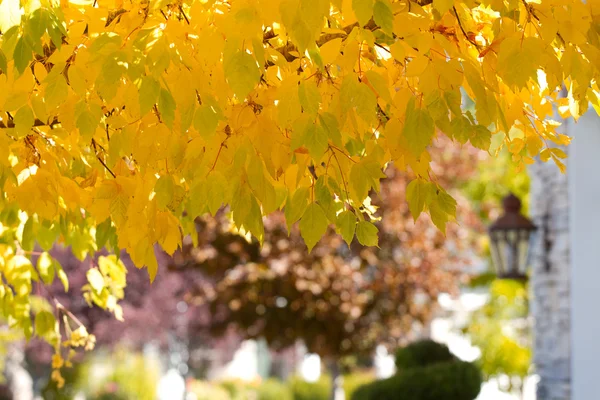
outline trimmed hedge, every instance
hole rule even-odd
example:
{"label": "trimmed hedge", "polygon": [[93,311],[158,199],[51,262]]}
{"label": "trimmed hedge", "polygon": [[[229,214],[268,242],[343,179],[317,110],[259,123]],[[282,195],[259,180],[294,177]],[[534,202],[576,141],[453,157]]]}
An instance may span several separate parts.
{"label": "trimmed hedge", "polygon": [[298,377],[292,377],[289,382],[289,386],[294,400],[329,400],[331,391],[331,380],[329,376],[325,375],[321,375],[320,379],[315,382],[307,382]]}
{"label": "trimmed hedge", "polygon": [[261,383],[256,392],[257,393],[256,400],[292,400],[292,393],[288,386],[283,382],[276,379],[270,378]]}
{"label": "trimmed hedge", "polygon": [[395,356],[395,363],[398,370],[408,369],[422,367],[442,362],[450,362],[456,360],[455,356],[450,352],[447,346],[431,340],[422,340],[413,343],[403,348],[397,349]]}
{"label": "trimmed hedge", "polygon": [[[474,400],[479,394],[482,381],[481,371],[475,364],[457,360],[452,354],[441,349],[439,344],[419,342],[412,351],[408,348],[398,352],[401,356],[399,361],[402,368],[397,374],[390,378],[378,381],[359,387],[352,395],[351,400]],[[406,368],[406,364],[416,366],[411,368]],[[432,349],[431,353],[427,353],[426,349]]]}

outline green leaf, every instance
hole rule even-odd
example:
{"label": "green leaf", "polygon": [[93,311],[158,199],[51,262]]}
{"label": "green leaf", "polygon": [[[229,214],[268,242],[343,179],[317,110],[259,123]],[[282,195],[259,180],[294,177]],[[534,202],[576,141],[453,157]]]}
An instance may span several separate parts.
{"label": "green leaf", "polygon": [[41,248],[46,251],[50,250],[53,246],[58,234],[57,230],[50,226],[46,226],[43,224],[38,227],[37,231],[36,236],[37,241]]}
{"label": "green leaf", "polygon": [[321,32],[324,24],[324,19],[328,14],[330,5],[330,1],[326,0],[282,0],[279,8],[283,23],[293,41],[298,47],[301,53],[308,49],[310,50],[314,47],[314,43]]}
{"label": "green leaf", "polygon": [[116,229],[112,224],[111,219],[107,218],[106,220],[99,224],[96,228],[95,238],[96,240],[96,244],[98,248],[103,248],[109,243],[111,238],[116,234]]}
{"label": "green leaf", "polygon": [[350,173],[351,188],[356,196],[357,201],[362,202],[367,196],[370,189],[373,188],[377,191],[379,190],[379,180],[385,177],[380,166],[376,161],[363,160],[352,165]]}
{"label": "green leaf", "polygon": [[55,276],[56,268],[56,262],[53,258],[48,252],[43,252],[39,257],[37,261],[37,269],[43,282],[47,285],[50,285],[53,281]]}
{"label": "green leaf", "polygon": [[38,8],[32,13],[30,18],[26,26],[28,31],[33,39],[39,41],[44,33],[46,32],[46,27],[48,23],[47,13],[44,8]]}
{"label": "green leaf", "polygon": [[149,76],[145,76],[142,78],[141,85],[139,91],[140,115],[144,115],[149,112],[156,103],[157,103],[159,94],[161,90],[160,84],[153,77]]}
{"label": "green leaf", "polygon": [[356,228],[356,235],[358,240],[362,245],[367,246],[378,246],[378,231],[377,227],[370,222],[366,221],[360,221]]}
{"label": "green leaf", "polygon": [[44,338],[54,334],[56,334],[56,321],[55,317],[51,312],[47,311],[41,311],[35,314],[35,333],[40,337]]}
{"label": "green leaf", "polygon": [[193,123],[196,130],[201,136],[205,138],[209,138],[215,133],[219,120],[219,116],[215,109],[208,105],[201,105],[196,111],[194,117]]}
{"label": "green leaf", "polygon": [[105,281],[104,277],[101,273],[98,268],[92,268],[87,271],[86,276],[89,283],[92,289],[97,293],[101,292],[105,286]]}
{"label": "green leaf", "polygon": [[26,42],[24,37],[20,37],[17,42],[14,50],[13,57],[15,66],[20,75],[22,74],[29,64],[33,56],[32,51],[30,47]]}
{"label": "green leaf", "polygon": [[311,203],[304,213],[300,222],[300,228],[301,234],[310,252],[316,244],[326,232],[328,225],[327,218],[321,207],[316,203]]}
{"label": "green leaf", "polygon": [[453,5],[454,4],[454,0],[433,0],[433,6],[440,14],[441,15],[445,14]]}
{"label": "green leaf", "polygon": [[407,106],[406,113],[406,117],[403,131],[403,135],[406,139],[410,151],[417,157],[425,150],[430,143],[435,133],[434,126],[434,122],[427,110],[423,109],[415,108],[415,101],[412,97]]}
{"label": "green leaf", "polygon": [[55,108],[61,105],[67,99],[68,95],[68,86],[63,75],[62,74],[49,82],[44,93],[44,97],[46,104],[50,110]]}
{"label": "green leaf", "polygon": [[92,138],[98,126],[99,120],[96,115],[88,109],[84,109],[79,115],[76,121],[76,126],[79,130],[81,136],[89,141]]}
{"label": "green leaf", "polygon": [[315,82],[311,80],[302,82],[298,87],[299,100],[304,112],[308,113],[312,115],[317,115],[319,110],[319,106],[321,101],[321,96],[318,90],[317,86]]}
{"label": "green leaf", "polygon": [[208,192],[206,181],[202,180],[194,183],[191,188],[190,191],[188,203],[186,209],[187,213],[194,218],[203,214],[205,211],[207,204],[207,196]]}
{"label": "green leaf", "polygon": [[355,14],[360,25],[360,26],[364,26],[370,20],[373,15],[373,9],[374,7],[373,0],[352,0],[352,7]]}
{"label": "green leaf", "polygon": [[5,74],[7,73],[7,60],[5,55],[3,51],[0,48],[0,71]]}
{"label": "green leaf", "polygon": [[34,247],[35,243],[35,237],[36,231],[35,233],[34,218],[31,216],[29,216],[23,228],[21,246],[24,250],[28,251],[32,251]]}
{"label": "green leaf", "polygon": [[313,123],[308,123],[306,129],[304,136],[304,143],[314,161],[317,162],[320,160],[327,149],[328,145],[328,139],[327,134],[322,128],[322,127]]}
{"label": "green leaf", "polygon": [[292,224],[302,217],[308,205],[309,195],[310,193],[308,187],[301,187],[296,190],[291,198],[288,197],[284,212],[288,229],[289,230]]}
{"label": "green leaf", "polygon": [[322,208],[330,222],[335,223],[337,219],[336,213],[342,203],[335,203],[333,195],[329,189],[326,183],[327,175],[321,175],[315,184],[315,197],[317,201]]}
{"label": "green leaf", "polygon": [[225,54],[224,59],[224,64],[225,76],[229,85],[238,99],[243,100],[251,92],[259,81],[261,76],[260,71],[255,58],[251,55],[243,51],[237,51],[231,55]]}
{"label": "green leaf", "polygon": [[171,201],[173,197],[175,188],[175,184],[173,178],[169,175],[162,175],[156,183],[154,190],[156,194],[157,207],[161,210],[166,210],[167,206]]}
{"label": "green leaf", "polygon": [[319,115],[319,122],[322,128],[326,131],[329,138],[333,143],[335,145],[339,147],[343,147],[342,139],[337,118],[332,114],[328,112]]}
{"label": "green leaf", "polygon": [[33,126],[35,121],[34,114],[32,110],[28,105],[23,105],[17,112],[14,117],[15,128],[15,132],[18,137],[25,137],[30,131]]}
{"label": "green leaf", "polygon": [[425,205],[429,204],[434,193],[435,189],[434,185],[422,179],[415,179],[408,184],[406,191],[406,197],[409,204],[409,208],[415,222],[424,209]]}
{"label": "green leaf", "polygon": [[371,181],[368,172],[364,167],[363,163],[356,163],[352,165],[350,173],[350,181],[351,187],[355,193],[356,199],[361,204],[367,196],[368,192],[371,187]]}
{"label": "green leaf", "polygon": [[258,239],[261,245],[262,245],[264,238],[264,229],[262,212],[255,196],[250,195],[250,208],[248,213],[244,221],[244,225],[252,235]]}
{"label": "green leaf", "polygon": [[392,98],[390,94],[389,85],[386,81],[380,74],[373,70],[368,70],[365,74],[369,82],[377,92],[380,97],[388,103],[392,104]]}
{"label": "green leaf", "polygon": [[446,225],[449,220],[455,218],[457,204],[455,199],[442,189],[440,188],[435,196],[432,196],[432,200],[429,206],[431,218],[433,222],[439,230],[445,233]]}
{"label": "green leaf", "polygon": [[355,232],[357,223],[357,219],[355,214],[352,212],[347,210],[341,213],[340,213],[336,222],[336,225],[345,242],[350,246],[351,243],[354,237]]}
{"label": "green leaf", "polygon": [[373,17],[376,24],[387,34],[391,36],[393,32],[393,15],[391,3],[387,0],[376,0],[373,9]]}
{"label": "green leaf", "polygon": [[159,97],[158,105],[158,109],[160,113],[162,119],[168,127],[172,129],[175,116],[175,112],[176,104],[174,99],[169,91],[165,89],[161,89]]}
{"label": "green leaf", "polygon": [[482,125],[476,125],[473,131],[473,135],[470,139],[471,144],[475,147],[487,151],[490,149],[491,143],[491,133],[488,128]]}
{"label": "green leaf", "polygon": [[55,261],[54,265],[56,273],[56,274],[63,285],[65,293],[68,292],[69,288],[69,283],[68,278],[60,263],[55,260],[53,261]]}
{"label": "green leaf", "polygon": [[227,181],[224,175],[217,171],[213,171],[208,177],[206,182],[207,188],[207,194],[206,194],[208,208],[213,217],[221,207],[223,203],[227,201],[226,197],[227,185]]}

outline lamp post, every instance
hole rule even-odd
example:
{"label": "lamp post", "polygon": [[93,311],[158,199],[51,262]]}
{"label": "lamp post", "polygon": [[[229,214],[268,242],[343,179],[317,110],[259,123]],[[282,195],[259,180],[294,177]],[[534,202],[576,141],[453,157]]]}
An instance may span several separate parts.
{"label": "lamp post", "polygon": [[511,193],[503,199],[503,203],[504,213],[489,228],[489,232],[491,243],[491,251],[492,257],[497,273],[497,277],[501,279],[506,279],[527,280],[526,270],[528,261],[529,241],[532,232],[536,230],[536,227],[528,218],[521,214],[521,202],[515,195]]}

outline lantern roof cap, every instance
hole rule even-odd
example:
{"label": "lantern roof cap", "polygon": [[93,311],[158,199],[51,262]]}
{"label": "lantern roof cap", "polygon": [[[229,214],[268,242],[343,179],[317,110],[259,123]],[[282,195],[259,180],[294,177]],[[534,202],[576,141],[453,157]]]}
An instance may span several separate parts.
{"label": "lantern roof cap", "polygon": [[533,231],[537,229],[530,219],[529,219],[520,213],[522,203],[519,198],[512,193],[509,193],[503,200],[504,213],[489,227],[490,232],[501,230],[526,230]]}

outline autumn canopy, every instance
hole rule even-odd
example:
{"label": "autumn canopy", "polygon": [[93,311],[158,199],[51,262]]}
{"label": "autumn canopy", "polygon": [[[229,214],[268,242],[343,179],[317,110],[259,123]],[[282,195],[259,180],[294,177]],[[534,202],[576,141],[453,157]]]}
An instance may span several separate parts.
{"label": "autumn canopy", "polygon": [[[567,144],[570,139],[557,133],[553,113],[577,117],[598,101],[597,68],[600,64],[600,2],[593,0],[484,0],[480,2],[452,0],[178,0],[125,1],[121,0],[0,0],[0,270],[0,306],[12,325],[58,341],[52,313],[40,311],[32,324],[30,302],[32,280],[52,281],[56,276],[69,283],[59,264],[44,252],[34,265],[29,258],[40,248],[47,251],[55,241],[69,245],[80,259],[106,246],[127,251],[137,266],[146,266],[152,280],[157,271],[154,243],[171,254],[181,245],[182,235],[195,232],[194,218],[227,206],[237,230],[263,241],[263,216],[283,208],[288,226],[297,222],[309,251],[332,225],[348,243],[355,237],[362,245],[377,246],[378,238],[369,192],[378,190],[385,166],[392,161],[397,169],[410,169],[416,178],[407,187],[407,199],[414,218],[425,210],[442,231],[455,214],[456,204],[429,168],[428,146],[440,135],[493,152],[505,145],[520,165],[552,159],[563,169],[564,152],[553,146]],[[114,256],[102,258],[88,275],[87,300],[115,311],[125,283],[123,266]],[[85,343],[84,335],[71,338],[74,345]]]}

